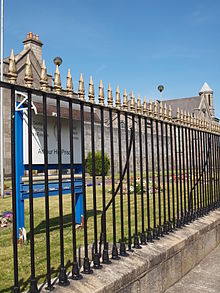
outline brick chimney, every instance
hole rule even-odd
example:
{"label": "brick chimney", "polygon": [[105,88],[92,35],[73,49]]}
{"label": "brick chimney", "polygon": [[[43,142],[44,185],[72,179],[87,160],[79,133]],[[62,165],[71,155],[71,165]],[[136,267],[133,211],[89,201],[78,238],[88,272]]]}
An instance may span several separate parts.
{"label": "brick chimney", "polygon": [[34,53],[40,64],[42,64],[42,48],[43,44],[39,39],[39,35],[35,34],[31,33],[33,32],[28,32],[30,33],[27,33],[27,37],[23,42],[24,46],[24,50],[30,48]]}

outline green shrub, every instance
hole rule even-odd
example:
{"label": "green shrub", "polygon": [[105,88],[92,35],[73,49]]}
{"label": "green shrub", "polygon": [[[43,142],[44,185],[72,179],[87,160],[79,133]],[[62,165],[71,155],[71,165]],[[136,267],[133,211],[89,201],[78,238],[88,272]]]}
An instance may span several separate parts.
{"label": "green shrub", "polygon": [[[97,151],[96,153],[95,151],[95,175],[97,176],[101,176],[102,174],[102,155],[101,151]],[[86,172],[88,172],[92,177],[92,154],[93,153],[89,152],[86,158]],[[104,156],[104,160],[105,174],[106,176],[110,168],[110,160],[107,154],[105,152]]]}
{"label": "green shrub", "polygon": [[138,181],[136,184],[136,192],[137,194],[141,194],[141,185]]}

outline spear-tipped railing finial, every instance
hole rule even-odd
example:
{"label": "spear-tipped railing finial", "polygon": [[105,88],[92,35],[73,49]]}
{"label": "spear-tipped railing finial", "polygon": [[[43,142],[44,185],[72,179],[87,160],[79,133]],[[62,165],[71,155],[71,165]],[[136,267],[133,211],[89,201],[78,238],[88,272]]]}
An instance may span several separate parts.
{"label": "spear-tipped railing finial", "polygon": [[158,117],[158,104],[157,99],[154,103],[154,116],[157,117]]}
{"label": "spear-tipped railing finial", "polygon": [[95,99],[94,86],[93,80],[91,75],[90,77],[89,86],[89,91],[88,95],[89,99],[90,102],[94,103]]}
{"label": "spear-tipped railing finial", "polygon": [[163,106],[162,101],[160,101],[159,106],[159,115],[161,119],[162,119],[164,115],[163,110]]}
{"label": "spear-tipped railing finial", "polygon": [[60,94],[61,92],[61,88],[62,90],[61,85],[61,80],[60,76],[59,67],[57,64],[56,67],[54,78],[54,90],[56,94]]}
{"label": "spear-tipped railing finial", "polygon": [[47,71],[45,63],[45,61],[44,59],[41,67],[40,86],[41,84],[40,89],[43,91],[47,91],[48,87],[48,82]]}
{"label": "spear-tipped railing finial", "polygon": [[113,105],[113,98],[112,91],[110,83],[109,82],[108,91],[107,102],[109,107],[112,107]]}
{"label": "spear-tipped railing finial", "polygon": [[120,108],[121,104],[120,97],[119,85],[117,85],[116,94],[115,102],[116,108]]}
{"label": "spear-tipped railing finial", "polygon": [[189,111],[187,114],[187,123],[189,127],[191,124],[191,119]]}
{"label": "spear-tipped railing finial", "polygon": [[25,84],[27,87],[31,87],[33,83],[33,77],[32,68],[30,60],[30,57],[28,53],[26,63],[25,74],[24,81],[25,79]]}
{"label": "spear-tipped railing finial", "polygon": [[102,80],[100,80],[99,91],[99,104],[104,105],[104,90],[102,82]]}
{"label": "spear-tipped railing finial", "polygon": [[141,114],[141,99],[140,94],[138,94],[137,101],[137,113],[140,114]]}
{"label": "spear-tipped railing finial", "polygon": [[130,94],[130,110],[131,112],[135,112],[135,100],[133,90]]}
{"label": "spear-tipped railing finial", "polygon": [[80,75],[80,77],[78,91],[79,99],[84,100],[85,96],[85,92],[84,83],[82,72]]}
{"label": "spear-tipped railing finial", "polygon": [[146,115],[147,115],[147,103],[146,96],[144,96],[143,109],[143,114]]}
{"label": "spear-tipped railing finial", "polygon": [[8,78],[9,82],[13,84],[16,83],[17,76],[17,72],[15,60],[14,53],[13,49],[12,48],[11,53],[9,60],[8,74]]}
{"label": "spear-tipped railing finial", "polygon": [[149,115],[152,116],[153,114],[153,109],[152,100],[150,96],[149,105]]}
{"label": "spear-tipped railing finial", "polygon": [[176,119],[179,124],[180,121],[180,110],[178,106],[177,111],[177,119]]}
{"label": "spear-tipped railing finial", "polygon": [[168,117],[167,112],[167,106],[165,102],[164,109],[164,117],[166,121]]}
{"label": "spear-tipped railing finial", "polygon": [[67,83],[66,87],[67,95],[71,97],[73,94],[73,85],[71,73],[69,68],[68,70],[67,79]]}
{"label": "spear-tipped railing finial", "polygon": [[181,108],[180,115],[180,121],[182,125],[184,121],[184,119],[183,110]]}
{"label": "spear-tipped railing finial", "polygon": [[171,122],[172,119],[172,107],[173,106],[169,105],[169,109],[168,118]]}
{"label": "spear-tipped railing finial", "polygon": [[127,111],[128,110],[128,106],[127,93],[126,89],[124,89],[123,98],[123,109]]}

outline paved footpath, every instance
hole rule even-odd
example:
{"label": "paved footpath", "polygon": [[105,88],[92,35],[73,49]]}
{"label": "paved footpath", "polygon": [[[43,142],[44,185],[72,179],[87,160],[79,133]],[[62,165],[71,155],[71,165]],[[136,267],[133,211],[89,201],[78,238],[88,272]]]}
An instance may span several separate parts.
{"label": "paved footpath", "polygon": [[205,258],[193,269],[179,281],[167,290],[165,293],[184,293],[188,292],[193,293],[220,293],[220,245],[214,250]]}

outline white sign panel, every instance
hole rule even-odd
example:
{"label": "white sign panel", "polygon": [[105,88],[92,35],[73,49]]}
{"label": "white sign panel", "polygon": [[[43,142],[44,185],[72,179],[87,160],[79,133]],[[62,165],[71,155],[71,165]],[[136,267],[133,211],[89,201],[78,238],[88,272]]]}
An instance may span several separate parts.
{"label": "white sign panel", "polygon": [[[44,164],[44,142],[43,115],[36,115],[32,111],[32,157],[33,155],[32,164]],[[48,151],[48,164],[58,164],[58,151],[57,128],[57,117],[47,117],[47,129]],[[65,119],[61,119],[61,146],[62,160],[62,164],[70,164],[70,153],[69,130],[69,120]],[[73,141],[74,159],[74,163],[81,163],[81,126],[80,121],[73,120]],[[23,158],[24,164],[28,164],[28,148],[29,150],[28,141],[28,121],[27,112],[25,109],[23,112]]]}

